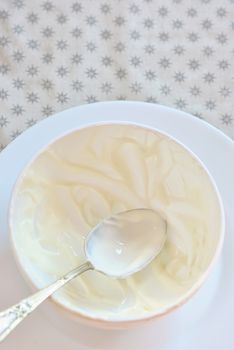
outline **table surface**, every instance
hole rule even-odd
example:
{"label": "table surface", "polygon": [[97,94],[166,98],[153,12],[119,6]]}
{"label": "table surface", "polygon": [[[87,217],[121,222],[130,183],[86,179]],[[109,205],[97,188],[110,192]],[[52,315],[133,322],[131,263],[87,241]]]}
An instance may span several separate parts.
{"label": "table surface", "polygon": [[174,107],[188,112],[213,124],[230,136],[234,138],[234,116],[233,112],[234,90],[234,0],[99,0],[65,0],[0,0],[0,150],[27,128],[54,113],[76,105],[98,101],[119,99],[148,101]]}

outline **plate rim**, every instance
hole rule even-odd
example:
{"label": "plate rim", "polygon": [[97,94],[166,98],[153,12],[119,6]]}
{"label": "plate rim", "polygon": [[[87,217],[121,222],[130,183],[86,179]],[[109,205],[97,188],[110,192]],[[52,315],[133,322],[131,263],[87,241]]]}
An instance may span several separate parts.
{"label": "plate rim", "polygon": [[[212,139],[212,142],[220,140],[225,145],[223,146],[228,152],[230,149],[231,153],[226,156],[230,159],[230,155],[234,154],[234,141],[230,137],[220,130],[207,122],[189,114],[181,111],[179,111],[169,107],[159,106],[166,109],[172,111],[170,110],[176,111],[176,114],[182,114],[187,117],[190,117],[187,119],[192,120],[203,130],[206,135]],[[7,159],[8,152],[5,152],[8,150],[12,161],[13,154],[15,149],[12,145],[26,133],[31,133],[31,129],[36,128],[40,125],[49,120],[51,121],[55,117],[60,114],[62,114],[66,111],[70,110],[75,110],[76,108],[81,106],[76,106],[61,112],[57,113],[50,117],[46,119],[41,121],[32,127],[26,130],[6,147],[0,154],[0,164],[7,164],[9,167],[9,163]],[[198,335],[207,342],[208,333],[203,331],[203,330],[198,323],[198,329],[199,333],[195,333],[194,330],[190,330],[190,332],[185,337],[185,342],[180,343],[180,341],[175,340],[175,343],[166,345],[166,349],[171,349],[169,350],[175,349],[180,350],[181,348],[185,349],[190,343],[191,339],[196,339],[191,337]],[[220,331],[220,337],[218,331],[217,335],[216,340],[212,341],[213,348],[219,350],[219,344],[223,343],[222,334],[224,333]],[[230,326],[227,331],[228,332],[227,336],[224,340],[224,343],[228,345],[234,345]],[[231,320],[233,315],[233,309],[225,308],[226,311],[229,311],[226,317],[226,312],[224,319],[225,324]],[[205,331],[209,330],[207,324],[211,316],[207,315],[207,314],[202,316],[202,323],[205,327]],[[72,349],[79,348],[83,348],[82,344],[76,342],[76,347],[72,347],[72,343],[73,343],[71,338],[66,338],[67,342],[66,344],[71,346]],[[212,329],[214,330],[219,321],[216,317],[213,321],[211,318],[212,324]],[[157,108],[159,105],[152,104],[148,103],[131,101],[135,104],[138,103],[143,104],[152,105]],[[218,303],[221,309],[222,305],[222,300],[218,297]],[[232,208],[234,208],[233,198],[230,198],[230,203]],[[227,192],[227,198],[225,198],[225,203],[229,201],[230,196]],[[173,127],[173,134],[177,132],[178,127]],[[97,104],[101,104],[113,102],[112,100],[107,102],[100,102]],[[47,324],[53,328],[53,324],[51,322]],[[164,131],[164,127],[160,123],[160,128],[162,127]],[[231,298],[228,303],[230,308]],[[132,340],[136,347],[136,341]],[[158,122],[155,122],[155,123],[158,128]],[[203,129],[205,123],[207,127]],[[6,240],[6,236],[1,239]],[[142,340],[143,334],[142,334],[140,339]],[[62,332],[61,337],[65,334]],[[226,166],[230,168],[230,164]],[[47,342],[45,345],[47,350]],[[122,104],[122,101],[117,101],[118,103],[121,102]],[[232,158],[231,160],[233,164],[234,163]],[[206,133],[208,128],[208,134]],[[10,150],[12,146],[13,150]],[[0,220],[1,218],[1,212],[0,214]],[[169,119],[172,117],[170,115]],[[8,167],[8,172],[10,170]],[[88,346],[89,350],[91,348]],[[206,158],[206,155],[203,156]],[[88,105],[81,105],[86,106]]]}
{"label": "plate rim", "polygon": [[88,104],[83,104],[71,107],[58,112],[53,114],[49,116],[44,119],[40,120],[32,126],[26,129],[6,146],[0,153],[0,159],[2,154],[4,154],[9,147],[10,149],[12,145],[18,142],[23,136],[27,135],[33,131],[35,131],[38,127],[51,122],[52,119],[59,118],[63,115],[74,111],[80,109],[92,108],[105,106],[112,105],[124,105],[128,106],[135,105],[150,107],[160,110],[158,111],[163,110],[170,113],[179,115],[183,117],[189,118],[198,125],[203,124],[207,128],[211,130],[221,137],[225,139],[225,141],[229,143],[234,147],[234,140],[228,135],[217,127],[207,121],[197,117],[187,112],[164,105],[155,103],[151,103],[142,101],[126,100],[110,100],[108,101],[104,101],[96,102]]}
{"label": "plate rim", "polygon": [[176,300],[172,305],[170,304],[157,312],[153,311],[149,312],[147,315],[135,316],[137,317],[130,316],[126,318],[110,319],[102,318],[99,316],[93,316],[77,309],[73,309],[64,303],[55,296],[51,296],[51,301],[68,313],[72,313],[75,317],[83,319],[84,318],[88,321],[92,322],[94,321],[98,323],[100,322],[109,323],[114,326],[118,326],[122,324],[135,323],[135,324],[145,322],[155,318],[159,318],[168,315],[185,304],[200,290],[215,266],[220,256],[225,236],[225,220],[224,207],[221,195],[215,180],[207,167],[201,159],[186,145],[175,137],[171,135],[166,131],[162,131],[156,127],[153,127],[131,121],[127,121],[109,120],[110,121],[89,122],[86,124],[81,126],[77,126],[62,133],[54,137],[35,153],[31,159],[24,165],[23,169],[18,175],[12,190],[8,206],[8,223],[10,243],[15,260],[20,269],[20,272],[26,282],[30,287],[39,288],[35,283],[25,267],[24,260],[18,253],[13,233],[13,225],[11,220],[12,212],[14,208],[15,200],[15,195],[19,185],[27,170],[42,152],[59,140],[80,130],[101,125],[131,125],[156,132],[172,140],[178,144],[189,153],[204,170],[213,188],[216,195],[220,213],[220,235],[217,247],[211,261],[205,271],[185,294]]}

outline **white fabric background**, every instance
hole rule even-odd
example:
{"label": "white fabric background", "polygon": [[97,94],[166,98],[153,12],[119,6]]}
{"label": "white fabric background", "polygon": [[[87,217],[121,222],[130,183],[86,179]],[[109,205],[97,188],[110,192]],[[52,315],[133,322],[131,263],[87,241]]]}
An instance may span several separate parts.
{"label": "white fabric background", "polygon": [[0,149],[4,148],[7,144],[24,130],[40,120],[58,111],[80,104],[97,101],[119,99],[139,100],[162,104],[184,110],[208,121],[234,138],[234,92],[234,0],[94,0],[46,0],[0,0]]}

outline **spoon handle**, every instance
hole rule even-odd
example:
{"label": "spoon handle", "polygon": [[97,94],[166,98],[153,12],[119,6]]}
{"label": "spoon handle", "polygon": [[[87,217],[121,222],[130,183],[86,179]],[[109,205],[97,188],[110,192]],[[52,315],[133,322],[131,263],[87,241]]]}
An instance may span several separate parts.
{"label": "spoon handle", "polygon": [[90,262],[85,262],[85,263],[76,268],[60,278],[55,282],[44,288],[40,290],[34,294],[24,299],[18,303],[7,309],[1,312],[0,313],[0,342],[3,341],[8,334],[28,315],[36,308],[45,300],[61,287],[63,286],[71,280],[84,272],[93,268]]}

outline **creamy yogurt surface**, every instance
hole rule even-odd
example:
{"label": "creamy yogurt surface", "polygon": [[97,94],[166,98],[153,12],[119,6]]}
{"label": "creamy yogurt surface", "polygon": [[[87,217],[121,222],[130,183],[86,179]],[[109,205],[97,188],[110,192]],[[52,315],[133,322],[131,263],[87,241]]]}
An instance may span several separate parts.
{"label": "creamy yogurt surface", "polygon": [[214,254],[220,231],[220,211],[216,193],[207,174],[198,161],[184,148],[163,134],[141,127],[130,125],[109,124],[88,127],[71,133],[59,139],[42,151],[26,169],[16,188],[16,194],[12,209],[12,226],[15,249],[26,271],[37,286],[42,287],[85,261],[84,241],[90,230],[102,220],[116,213],[135,208],[151,208],[162,214],[167,219],[167,241],[160,255],[141,271],[125,279],[115,279],[95,271],[89,271],[74,280],[54,295],[57,300],[70,308],[86,315],[106,319],[117,319],[128,317],[142,316],[153,311],[159,311],[173,304],[189,291],[207,267]]}

